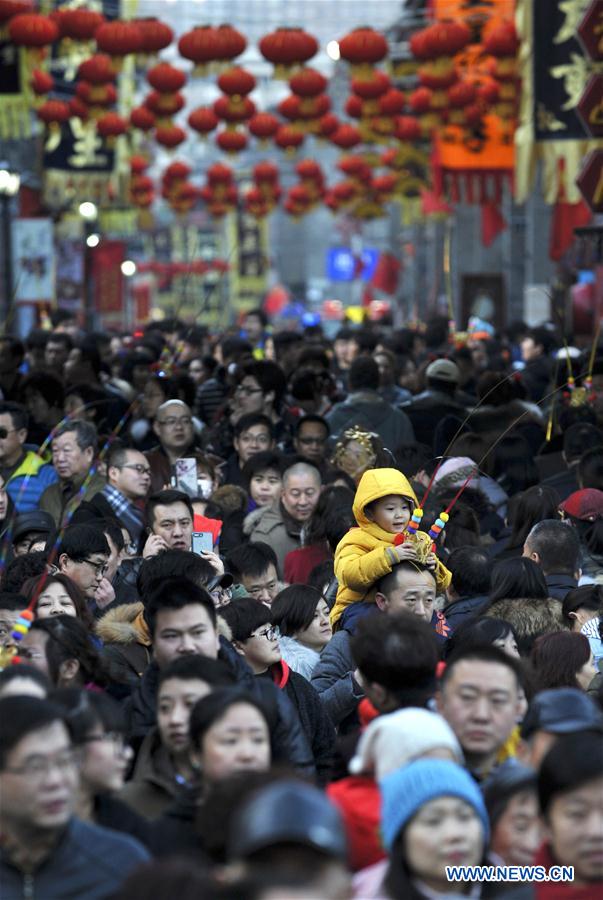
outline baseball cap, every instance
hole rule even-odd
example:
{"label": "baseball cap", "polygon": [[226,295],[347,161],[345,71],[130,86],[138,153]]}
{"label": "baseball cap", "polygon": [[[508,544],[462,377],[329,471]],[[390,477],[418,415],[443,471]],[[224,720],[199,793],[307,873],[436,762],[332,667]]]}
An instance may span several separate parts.
{"label": "baseball cap", "polygon": [[13,527],[12,539],[15,543],[27,534],[32,532],[50,534],[54,532],[56,527],[52,517],[49,513],[39,510],[18,514]]}
{"label": "baseball cap", "polygon": [[291,781],[279,781],[257,792],[237,812],[230,831],[228,846],[228,857],[236,859],[245,858],[258,851],[280,844],[297,844],[315,849],[333,857],[347,859],[347,847],[344,826],[338,810],[321,791],[309,784]]}
{"label": "baseball cap", "polygon": [[426,377],[457,384],[460,382],[460,372],[457,364],[450,360],[446,359],[437,359],[430,364],[426,370]]}
{"label": "baseball cap", "polygon": [[574,518],[584,520],[595,519],[603,516],[603,491],[590,488],[586,488],[573,493],[564,501],[560,505],[560,509]]}
{"label": "baseball cap", "polygon": [[565,734],[593,728],[603,728],[603,715],[598,710],[593,701],[581,690],[574,688],[557,688],[542,691],[535,695],[531,702],[521,727],[521,738],[528,739],[537,731],[544,731],[554,734]]}

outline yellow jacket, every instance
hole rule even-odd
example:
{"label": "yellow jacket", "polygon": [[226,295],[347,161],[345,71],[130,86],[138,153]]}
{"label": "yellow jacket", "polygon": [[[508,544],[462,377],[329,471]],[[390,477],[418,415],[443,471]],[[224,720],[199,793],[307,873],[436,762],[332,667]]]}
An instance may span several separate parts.
{"label": "yellow jacket", "polygon": [[[407,497],[418,507],[417,498],[407,478],[395,468],[381,468],[365,471],[358,485],[353,506],[354,515],[359,527],[351,529],[337,545],[334,562],[335,574],[339,583],[337,598],[331,613],[331,623],[336,624],[347,605],[357,601],[374,599],[374,591],[369,591],[375,582],[392,571],[393,566],[387,550],[393,546],[396,535],[384,530],[365,516],[364,509],[368,504],[382,497],[392,494]],[[451,579],[450,573],[439,560],[435,572],[437,589],[440,593],[447,588]],[[426,533],[418,532],[415,538],[422,543],[433,543]]]}

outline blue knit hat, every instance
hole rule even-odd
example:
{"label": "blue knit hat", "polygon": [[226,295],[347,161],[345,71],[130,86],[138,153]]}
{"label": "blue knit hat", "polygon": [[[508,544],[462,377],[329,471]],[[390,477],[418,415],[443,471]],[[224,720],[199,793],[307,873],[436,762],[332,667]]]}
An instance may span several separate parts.
{"label": "blue knit hat", "polygon": [[484,838],[486,845],[489,838],[489,821],[482,795],[477,785],[467,771],[452,761],[435,759],[420,759],[386,776],[380,783],[382,799],[381,830],[385,847],[389,852],[400,832],[424,804],[439,797],[446,796],[458,797],[472,806],[481,821],[484,831]]}

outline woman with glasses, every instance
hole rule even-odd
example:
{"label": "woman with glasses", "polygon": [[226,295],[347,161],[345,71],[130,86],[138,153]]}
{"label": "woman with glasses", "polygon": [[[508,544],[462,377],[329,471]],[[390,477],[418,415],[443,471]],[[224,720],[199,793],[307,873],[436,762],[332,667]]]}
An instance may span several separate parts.
{"label": "woman with glasses", "polygon": [[50,699],[64,711],[65,720],[78,755],[80,778],[75,813],[79,819],[132,835],[145,844],[149,842],[148,826],[142,817],[114,795],[123,787],[133,753],[126,741],[127,722],[120,706],[104,693],[71,688],[55,690]]}

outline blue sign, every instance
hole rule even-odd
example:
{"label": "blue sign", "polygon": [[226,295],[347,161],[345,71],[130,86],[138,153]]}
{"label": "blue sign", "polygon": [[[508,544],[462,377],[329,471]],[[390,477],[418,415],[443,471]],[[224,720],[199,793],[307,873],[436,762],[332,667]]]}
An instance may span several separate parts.
{"label": "blue sign", "polygon": [[[351,249],[347,247],[337,247],[327,250],[327,277],[332,281],[354,281],[356,263],[354,255]],[[380,251],[374,248],[364,248],[361,254],[363,268],[360,274],[360,278],[365,281],[370,281],[375,271]]]}

